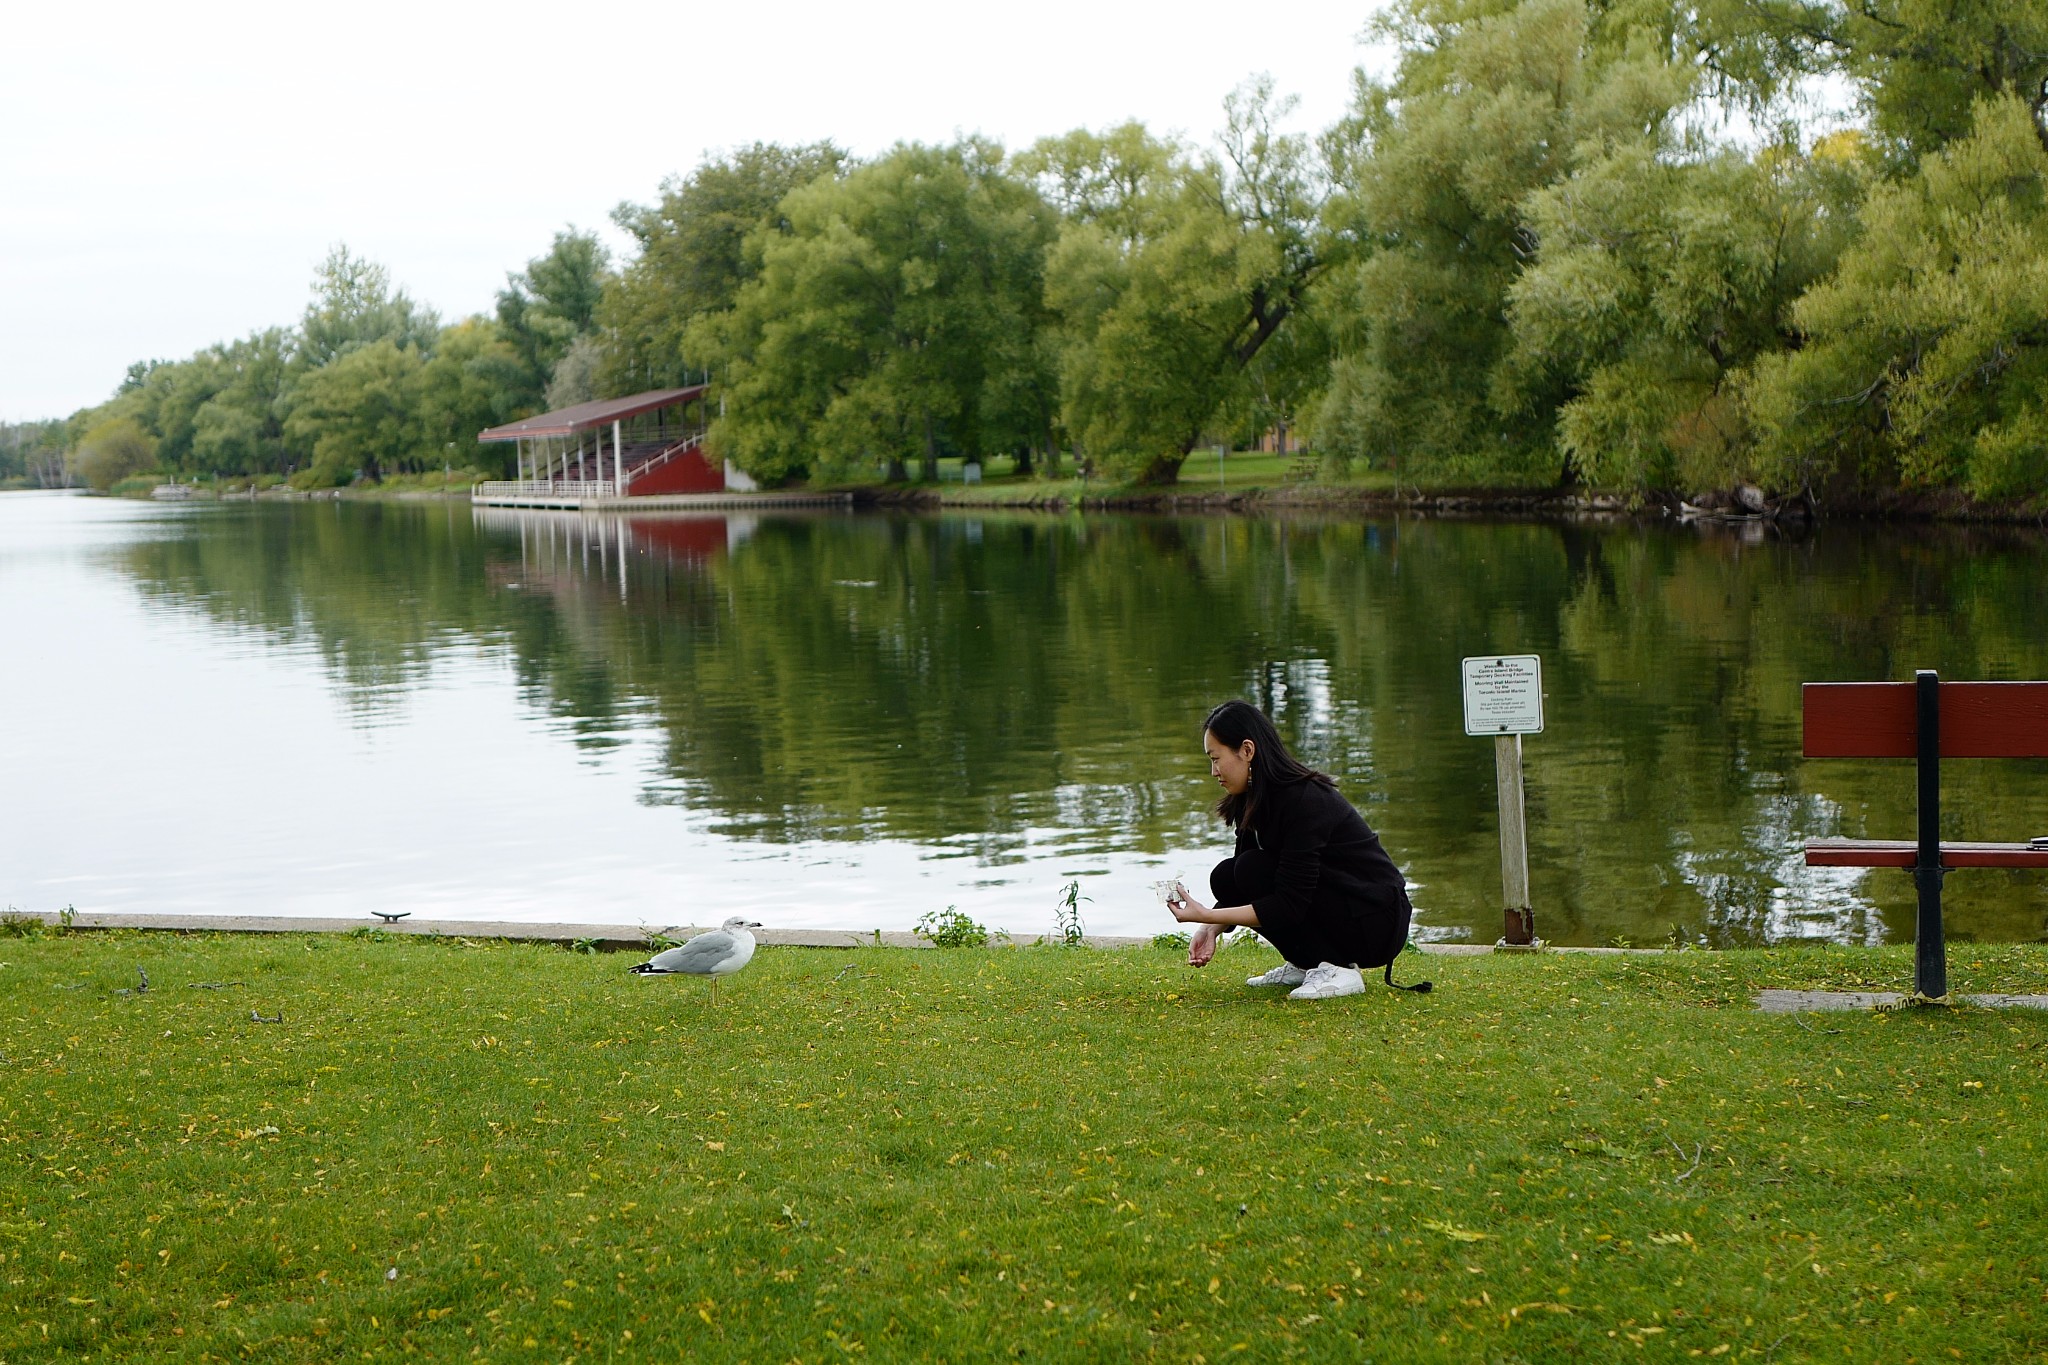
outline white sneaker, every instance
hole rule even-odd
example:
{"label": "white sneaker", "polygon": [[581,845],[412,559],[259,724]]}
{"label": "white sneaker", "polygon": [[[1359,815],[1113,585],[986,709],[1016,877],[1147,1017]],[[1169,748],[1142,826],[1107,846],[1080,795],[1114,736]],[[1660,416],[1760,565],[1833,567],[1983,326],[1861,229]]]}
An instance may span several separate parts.
{"label": "white sneaker", "polygon": [[1252,987],[1272,987],[1283,986],[1292,987],[1301,985],[1307,977],[1307,971],[1283,960],[1281,964],[1262,974],[1248,978],[1246,984]]}
{"label": "white sneaker", "polygon": [[1290,999],[1322,999],[1363,994],[1366,989],[1362,974],[1355,968],[1324,962],[1306,972],[1302,984],[1288,994]]}

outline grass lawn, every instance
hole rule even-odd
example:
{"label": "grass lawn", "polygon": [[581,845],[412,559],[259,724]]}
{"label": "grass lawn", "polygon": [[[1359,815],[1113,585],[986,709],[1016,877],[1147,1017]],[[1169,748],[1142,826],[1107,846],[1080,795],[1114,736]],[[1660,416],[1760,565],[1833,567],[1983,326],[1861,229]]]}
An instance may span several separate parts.
{"label": "grass lawn", "polygon": [[[630,978],[625,957],[456,941],[94,934],[0,938],[0,1362],[96,1359],[836,1359],[1488,1360],[1632,1359],[2008,1361],[2048,1359],[2048,1014],[1977,1010],[1766,1018],[1748,1006],[1761,986],[1901,986],[1911,975],[1905,950],[1405,959],[1438,990],[1301,1005],[1239,984],[1271,956],[1234,947],[1199,974],[1165,950],[764,950],[711,1009],[700,981]],[[2040,990],[2048,950],[1960,945],[1951,963],[1956,990]]]}

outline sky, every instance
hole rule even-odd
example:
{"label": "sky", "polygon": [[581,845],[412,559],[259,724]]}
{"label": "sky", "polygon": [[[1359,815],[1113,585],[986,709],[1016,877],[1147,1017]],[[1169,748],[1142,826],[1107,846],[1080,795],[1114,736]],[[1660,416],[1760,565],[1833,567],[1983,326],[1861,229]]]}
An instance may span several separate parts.
{"label": "sky", "polygon": [[1342,115],[1355,66],[1386,67],[1385,52],[1359,44],[1376,0],[1266,4],[1049,0],[1027,7],[932,3],[724,5],[595,0],[569,6],[513,0],[491,6],[366,0],[349,5],[119,3],[17,6],[9,12],[0,112],[0,421],[63,416],[109,397],[131,361],[188,356],[204,346],[299,318],[316,265],[336,243],[388,267],[395,283],[449,319],[491,309],[497,289],[563,227],[597,228],[624,249],[607,216],[620,201],[652,201],[665,177],[687,173],[709,151],[755,142],[832,140],[858,154],[978,132],[1018,148],[1043,135],[1135,119],[1206,142],[1234,85],[1261,71],[1301,99],[1294,126],[1316,131]]}

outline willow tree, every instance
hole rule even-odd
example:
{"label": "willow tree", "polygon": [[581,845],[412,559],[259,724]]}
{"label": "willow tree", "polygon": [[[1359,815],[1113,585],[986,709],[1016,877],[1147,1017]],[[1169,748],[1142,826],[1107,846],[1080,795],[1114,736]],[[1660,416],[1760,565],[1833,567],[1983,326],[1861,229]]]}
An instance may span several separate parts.
{"label": "willow tree", "polygon": [[2039,496],[2048,488],[2048,155],[2031,102],[2011,94],[1979,102],[1971,135],[1923,159],[1910,179],[1876,187],[1862,211],[1862,232],[1834,275],[1807,293],[1793,310],[1803,345],[1759,361],[1747,392],[1767,470],[1779,485],[1821,488],[1848,483],[1919,487],[1960,485],[1986,497]]}
{"label": "willow tree", "polygon": [[1555,367],[1517,363],[1509,305],[1517,280],[1547,242],[1529,218],[1530,199],[1619,149],[1646,149],[1654,160],[1696,76],[1691,63],[1677,59],[1671,35],[1632,26],[1624,9],[1597,13],[1580,0],[1409,0],[1377,23],[1377,31],[1403,49],[1397,72],[1384,84],[1361,76],[1350,116],[1340,131],[1342,193],[1331,214],[1361,243],[1360,259],[1331,284],[1329,303],[1339,351],[1318,417],[1318,439],[1336,455],[1392,468],[1399,478],[1425,469],[1497,479],[1553,477],[1560,468],[1553,431],[1557,410],[1574,395],[1573,381]]}
{"label": "willow tree", "polygon": [[685,336],[688,351],[716,369],[721,414],[711,426],[711,445],[757,477],[780,479],[807,472],[833,477],[876,466],[899,478],[913,459],[932,480],[942,452],[978,457],[1031,441],[1050,404],[1052,380],[1043,350],[1027,343],[1043,325],[1043,262],[1054,213],[1029,185],[1007,173],[1001,148],[972,140],[947,147],[904,145],[839,179],[823,178],[790,193],[777,210],[788,227],[759,229],[748,246],[759,262],[755,276],[737,290],[731,310],[703,315]]}
{"label": "willow tree", "polygon": [[686,348],[684,336],[697,320],[731,308],[741,288],[756,275],[761,257],[748,244],[759,233],[789,231],[778,207],[793,190],[845,171],[847,155],[829,142],[790,147],[758,142],[706,160],[688,175],[667,180],[654,204],[620,204],[612,220],[635,240],[637,251],[606,291],[595,315],[604,350],[598,377],[600,385],[615,393],[688,382],[701,378],[707,361]]}
{"label": "willow tree", "polygon": [[[1317,223],[1325,183],[1311,159],[1308,138],[1279,132],[1275,125],[1291,111],[1292,100],[1276,99],[1270,79],[1260,78],[1231,94],[1218,154],[1197,158],[1128,124],[1102,136],[1080,133],[1038,144],[1030,164],[1067,201],[1068,217],[1048,268],[1047,297],[1062,326],[1061,395],[1065,426],[1093,461],[1140,484],[1172,483],[1193,446],[1218,428],[1240,426],[1245,409],[1263,395],[1271,403],[1277,369],[1253,384],[1254,365],[1298,312],[1326,261]],[[1282,404],[1294,396],[1283,382]]]}

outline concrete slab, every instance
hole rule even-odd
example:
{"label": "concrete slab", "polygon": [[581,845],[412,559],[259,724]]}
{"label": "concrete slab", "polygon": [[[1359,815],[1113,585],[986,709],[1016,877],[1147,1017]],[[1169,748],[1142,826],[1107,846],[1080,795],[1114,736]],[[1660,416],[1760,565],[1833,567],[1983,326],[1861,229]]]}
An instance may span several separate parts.
{"label": "concrete slab", "polygon": [[[1811,990],[1764,990],[1757,995],[1757,1008],[1768,1013],[1822,1012],[1863,1010],[1897,1007],[1906,997],[1900,992],[1838,992]],[[2048,994],[1965,994],[1955,997],[1959,1002],[1986,1008],[2023,1008],[2048,1010]]]}
{"label": "concrete slab", "polygon": [[[602,950],[643,951],[648,948],[648,928],[623,925],[403,918],[389,924],[367,916],[359,918],[231,915],[94,913],[81,912],[71,921],[73,930],[127,929],[195,933],[346,933],[371,929],[394,935],[591,944]],[[923,949],[932,945],[911,932],[763,928],[755,934],[762,945],[849,948],[878,946]],[[1088,947],[1112,949],[1149,945],[1150,937],[1090,935],[1084,941]],[[61,922],[58,913],[29,911],[27,916],[55,926]],[[688,938],[716,926],[689,926],[674,931],[677,938]],[[1018,946],[1040,941],[1035,938],[1018,938]]]}
{"label": "concrete slab", "polygon": [[[81,912],[71,922],[76,930],[125,929],[193,933],[348,933],[363,929],[418,936],[568,943],[586,942],[605,951],[643,951],[648,948],[647,927],[632,925],[403,918],[390,924],[366,915],[360,918],[297,916],[105,913]],[[878,946],[921,949],[932,945],[911,932],[764,928],[755,935],[762,945],[849,948]],[[1434,956],[1482,956],[1496,952],[1493,944],[1431,943],[1418,945],[1423,953]],[[1087,935],[1083,944],[1099,950],[1149,946],[1150,936]],[[1665,950],[1544,946],[1543,952],[1600,955],[1659,953]],[[1020,936],[1008,942],[991,943],[991,947],[1024,946],[1049,941],[1037,936]],[[61,917],[52,911],[17,912],[56,927]],[[676,937],[686,938],[715,926],[677,929]]]}

